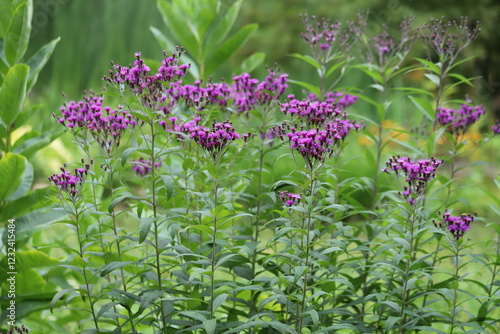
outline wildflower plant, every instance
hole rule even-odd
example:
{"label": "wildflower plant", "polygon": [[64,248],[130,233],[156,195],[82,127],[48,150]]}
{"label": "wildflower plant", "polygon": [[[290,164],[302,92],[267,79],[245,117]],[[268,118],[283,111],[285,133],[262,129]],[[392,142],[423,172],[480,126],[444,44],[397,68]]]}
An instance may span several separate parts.
{"label": "wildflower plant", "polygon": [[[467,101],[458,110],[445,108],[445,94],[424,92],[424,88],[406,86],[406,74],[418,69],[407,64],[415,40],[411,19],[404,19],[396,31],[381,25],[377,35],[366,29],[366,16],[344,23],[303,14],[308,55],[294,55],[319,71],[319,81],[303,82],[273,66],[262,79],[242,70],[225,80],[210,75],[224,63],[223,50],[235,50],[250,35],[253,25],[236,34],[238,42],[227,37],[234,21],[241,2],[231,3],[218,21],[219,1],[209,0],[188,15],[188,5],[177,1],[159,1],[159,8],[172,30],[172,38],[186,42],[186,54],[180,47],[156,64],[135,53],[129,66],[114,64],[104,80],[108,86],[103,94],[90,92],[80,101],[67,101],[53,117],[74,141],[85,160],[81,164],[69,163],[47,179],[56,195],[52,199],[66,216],[61,221],[71,232],[48,250],[62,255],[52,271],[66,277],[50,301],[53,319],[75,311],[82,320],[67,327],[84,332],[171,333],[424,333],[498,332],[498,232],[491,242],[496,251],[474,254],[472,242],[485,221],[470,214],[451,214],[472,204],[463,192],[456,153],[443,149],[441,138],[464,137],[478,120],[485,121],[486,108]],[[451,73],[463,49],[451,46],[460,39],[444,35],[441,64],[420,60],[430,81],[436,68],[447,73],[441,79],[454,77]],[[398,128],[409,140],[391,137],[399,119],[414,117],[430,120],[425,129],[428,138],[405,127]],[[347,70],[369,76],[357,87],[339,87]],[[473,261],[487,268],[486,280],[476,277]],[[10,154],[0,162],[3,169],[15,164]],[[289,94],[290,83],[307,89],[301,93]],[[409,110],[395,108],[402,99],[408,99]],[[352,57],[356,45],[364,50],[362,58]],[[441,24],[434,21],[418,31],[422,33]],[[434,48],[437,40],[428,36],[422,39]],[[177,25],[181,19],[191,23],[189,30]],[[375,133],[365,132],[364,123],[374,125]],[[153,28],[155,35],[166,43],[172,42]],[[365,138],[371,139],[375,146],[362,146]],[[475,38],[474,33],[461,42],[468,44]],[[374,100],[367,92],[373,88],[378,95]],[[498,205],[495,191],[488,196]]]}

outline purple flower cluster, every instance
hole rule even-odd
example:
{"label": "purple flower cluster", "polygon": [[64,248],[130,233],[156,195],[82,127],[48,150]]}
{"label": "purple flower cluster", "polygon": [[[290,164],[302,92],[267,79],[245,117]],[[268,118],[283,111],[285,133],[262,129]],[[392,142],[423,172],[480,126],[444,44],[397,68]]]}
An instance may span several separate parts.
{"label": "purple flower cluster", "polygon": [[272,128],[282,141],[288,140],[291,149],[299,152],[305,160],[309,168],[314,169],[317,165],[322,163],[334,153],[336,145],[345,138],[352,129],[358,130],[361,126],[352,122],[346,118],[342,119],[336,119],[320,128],[320,127],[314,129],[306,130],[303,126],[299,129],[286,123]]}
{"label": "purple flower cluster", "polygon": [[234,82],[232,88],[232,95],[234,99],[233,103],[239,113],[243,113],[253,109],[258,105],[264,105],[268,104],[274,100],[279,100],[288,87],[288,74],[279,74],[279,72],[269,68],[268,74],[264,81],[261,82],[257,79],[251,77],[247,72],[233,77]]}
{"label": "purple flower cluster", "polygon": [[436,169],[443,164],[444,160],[432,157],[429,159],[421,159],[415,162],[408,157],[394,156],[386,163],[386,167],[381,171],[388,173],[392,170],[398,177],[401,173],[406,179],[407,184],[409,185],[404,187],[404,191],[400,193],[411,205],[415,205],[419,199],[423,199],[428,184],[435,176]]}
{"label": "purple flower cluster", "polygon": [[80,193],[82,185],[84,184],[86,177],[90,168],[90,164],[86,164],[84,168],[78,168],[74,170],[74,175],[65,166],[60,168],[61,173],[57,173],[52,175],[48,178],[49,182],[53,183],[56,188],[62,193],[67,193],[71,198],[76,198],[79,193]]}
{"label": "purple flower cluster", "polygon": [[497,120],[495,125],[493,127],[492,125],[492,130],[495,135],[500,134],[500,120]]}
{"label": "purple flower cluster", "polygon": [[169,56],[164,51],[164,58],[156,74],[149,75],[150,69],[141,58],[141,52],[135,53],[136,60],[133,65],[126,66],[122,66],[112,63],[113,69],[109,71],[109,76],[105,76],[103,79],[110,84],[119,87],[122,91],[126,86],[132,90],[136,96],[140,96],[147,107],[153,110],[162,111],[166,116],[172,108],[172,103],[166,93],[165,82],[175,82],[184,77],[190,66],[189,64],[183,64],[179,65],[179,59],[184,50],[180,50]]}
{"label": "purple flower cluster", "polygon": [[172,101],[178,103],[184,102],[187,107],[194,107],[198,112],[209,106],[218,106],[223,109],[227,107],[228,102],[231,98],[231,89],[230,85],[224,82],[218,83],[212,83],[210,80],[204,87],[200,80],[195,81],[193,85],[183,85],[181,80],[171,84],[167,91],[167,95],[171,97]]}
{"label": "purple flower cluster", "polygon": [[[171,128],[167,128],[167,123],[164,121],[160,124],[165,127],[167,131],[183,133],[194,140],[199,145],[210,154],[216,164],[230,143],[242,137],[246,142],[254,135],[247,133],[241,136],[236,132],[231,121],[218,122],[214,119],[210,128],[200,125],[201,118],[197,116],[192,120],[181,124],[177,124],[177,117],[170,117]],[[184,138],[177,137],[182,140]]]}
{"label": "purple flower cluster", "polygon": [[278,194],[279,198],[280,197],[283,202],[285,206],[291,207],[292,206],[297,205],[301,202],[302,198],[302,194],[297,194],[286,191],[282,191],[278,192]]}
{"label": "purple flower cluster", "polygon": [[161,165],[161,163],[156,161],[153,165],[152,161],[144,159],[145,158],[141,158],[138,160],[132,160],[130,161],[133,167],[133,169],[136,173],[137,174],[141,176],[145,176],[152,171],[153,167],[157,169],[159,169]]}
{"label": "purple flower cluster", "polygon": [[433,49],[440,58],[440,61],[448,61],[452,63],[461,51],[474,40],[476,39],[480,31],[479,22],[476,23],[474,28],[471,28],[467,17],[462,17],[459,23],[452,21],[444,22],[443,18],[437,19],[431,19],[429,23],[424,24],[419,30],[420,38],[425,42],[429,49]]}
{"label": "purple flower cluster", "polygon": [[[330,92],[326,94],[324,101],[333,104],[335,107],[343,110],[352,105],[360,98],[355,95],[348,94],[344,92]],[[319,101],[319,98],[314,94],[312,93],[308,95],[308,100],[313,101]],[[292,96],[294,95],[289,95]]]}
{"label": "purple flower cluster", "polygon": [[443,228],[443,224],[447,228],[449,232],[451,232],[456,240],[458,240],[463,237],[466,232],[471,229],[471,223],[474,221],[475,215],[469,214],[462,214],[459,216],[452,216],[448,210],[445,210],[444,214],[442,214],[442,223],[433,221],[434,225],[439,228]]}
{"label": "purple flower cluster", "polygon": [[481,116],[485,114],[485,110],[482,105],[474,106],[470,105],[472,101],[467,99],[465,104],[464,102],[459,109],[439,108],[437,112],[436,119],[438,123],[442,126],[448,126],[447,131],[456,136],[460,136],[464,134],[471,125],[478,121]]}
{"label": "purple flower cluster", "polygon": [[89,96],[84,96],[84,100],[76,102],[71,100],[69,104],[65,104],[60,108],[61,116],[53,115],[60,123],[73,132],[79,130],[88,131],[100,145],[107,154],[111,153],[114,147],[118,147],[122,136],[127,128],[137,125],[137,122],[133,115],[120,107],[117,109],[112,109],[108,106],[103,107],[103,97],[100,95],[94,95],[92,91]]}

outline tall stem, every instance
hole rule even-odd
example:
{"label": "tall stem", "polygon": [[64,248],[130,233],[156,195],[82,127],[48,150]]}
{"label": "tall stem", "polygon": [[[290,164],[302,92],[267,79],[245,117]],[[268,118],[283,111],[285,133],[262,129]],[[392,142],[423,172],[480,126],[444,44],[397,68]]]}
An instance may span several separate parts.
{"label": "tall stem", "polygon": [[306,312],[306,304],[308,285],[308,273],[310,257],[311,241],[311,237],[312,215],[312,211],[314,207],[315,185],[316,181],[315,176],[315,171],[311,169],[310,174],[310,186],[309,191],[310,200],[309,207],[307,211],[306,230],[305,252],[305,256],[304,263],[305,268],[303,276],[303,282],[302,297],[299,318],[298,326],[297,330],[299,334],[302,334],[304,315],[305,310]]}
{"label": "tall stem", "polygon": [[213,230],[211,262],[211,267],[210,290],[210,319],[214,319],[215,313],[214,307],[215,291],[215,275],[216,269],[215,271],[216,257],[216,243],[217,227],[218,221],[216,211],[218,204],[218,191],[219,187],[218,180],[214,178],[214,210],[215,212],[213,222]]}
{"label": "tall stem", "polygon": [[[85,267],[82,267],[82,274],[84,278],[86,289],[88,295],[91,312],[96,330],[99,332],[99,328],[98,321],[94,307],[95,302],[92,297],[90,286]],[[73,207],[75,208],[74,215],[75,226],[79,245],[79,254],[82,259],[84,258],[85,252],[83,248],[83,241],[80,234],[80,213],[77,208],[74,200],[73,202]]]}

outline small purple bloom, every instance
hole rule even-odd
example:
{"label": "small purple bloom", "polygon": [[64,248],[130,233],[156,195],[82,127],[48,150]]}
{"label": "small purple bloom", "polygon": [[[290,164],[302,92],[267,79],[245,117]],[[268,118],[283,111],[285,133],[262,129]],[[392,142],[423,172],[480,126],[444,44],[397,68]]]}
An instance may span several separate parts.
{"label": "small purple bloom", "polygon": [[465,214],[465,213],[459,216],[452,216],[448,210],[445,210],[444,214],[442,214],[442,223],[436,223],[434,220],[433,222],[435,226],[441,228],[446,227],[448,231],[452,233],[455,239],[458,240],[463,237],[466,232],[471,229],[471,224],[474,220],[474,219],[477,214],[473,215],[469,213]]}
{"label": "small purple bloom", "polygon": [[297,194],[286,191],[282,191],[278,192],[278,194],[279,198],[280,197],[283,202],[285,206],[290,207],[296,205],[297,205],[301,202],[302,198],[302,194]]}
{"label": "small purple bloom", "polygon": [[495,125],[493,127],[492,125],[492,130],[496,136],[497,135],[500,134],[500,120],[497,120]]}
{"label": "small purple bloom", "polygon": [[460,109],[439,108],[437,112],[436,119],[438,123],[442,126],[448,126],[447,131],[452,134],[456,136],[460,136],[464,134],[468,129],[472,125],[478,121],[481,116],[485,114],[485,108],[481,105],[475,106],[471,106],[472,101],[467,98],[466,103],[461,104]]}
{"label": "small purple bloom", "polygon": [[421,159],[415,162],[408,157],[394,156],[386,163],[386,167],[381,171],[388,173],[392,171],[399,176],[400,174],[404,176],[408,185],[404,187],[404,191],[399,193],[412,205],[416,204],[417,200],[423,199],[428,183],[435,178],[437,168],[443,164],[444,160],[432,157],[429,159]]}
{"label": "small purple bloom", "polygon": [[65,166],[60,168],[61,172],[51,175],[48,179],[61,193],[65,193],[74,199],[78,196],[84,183],[90,167],[90,164],[86,164],[84,168],[75,169],[73,175]]}
{"label": "small purple bloom", "polygon": [[141,176],[145,176],[152,171],[154,165],[154,168],[158,169],[162,166],[160,162],[156,162],[153,164],[150,160],[147,160],[143,158],[138,159],[140,160],[132,160],[130,161],[133,167],[132,169],[139,175]]}

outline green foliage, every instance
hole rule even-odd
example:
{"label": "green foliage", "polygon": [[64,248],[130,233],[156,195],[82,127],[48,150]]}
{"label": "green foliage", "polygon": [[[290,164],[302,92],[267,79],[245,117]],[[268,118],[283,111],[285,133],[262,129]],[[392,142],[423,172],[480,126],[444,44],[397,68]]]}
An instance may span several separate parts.
{"label": "green foliage", "polygon": [[[236,22],[243,0],[234,1],[228,8],[223,8],[221,0],[212,0],[200,2],[195,0],[185,1],[176,0],[172,1],[158,0],[158,6],[168,30],[165,34],[159,29],[151,27],[152,32],[165,50],[174,50],[176,45],[181,45],[187,50],[186,62],[191,64],[190,71],[194,78],[207,80],[211,76],[234,54],[244,45],[257,29],[258,25],[254,23],[246,25],[230,35]],[[264,61],[264,53],[257,53],[249,56],[243,63],[245,70],[253,70]]]}

